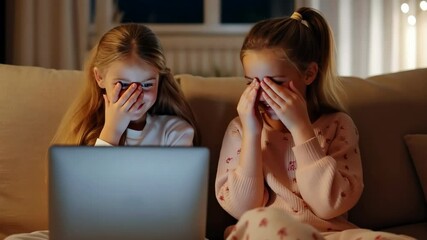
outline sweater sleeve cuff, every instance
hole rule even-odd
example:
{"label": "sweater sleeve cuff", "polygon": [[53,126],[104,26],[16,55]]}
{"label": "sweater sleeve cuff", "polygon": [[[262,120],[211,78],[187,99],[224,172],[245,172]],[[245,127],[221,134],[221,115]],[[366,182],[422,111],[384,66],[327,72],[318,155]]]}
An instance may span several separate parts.
{"label": "sweater sleeve cuff", "polygon": [[298,163],[300,166],[309,165],[318,160],[326,156],[326,155],[323,151],[317,138],[313,137],[304,143],[300,145],[296,146],[293,147],[293,151]]}
{"label": "sweater sleeve cuff", "polygon": [[99,138],[97,138],[97,139],[94,146],[112,146],[111,144]]}

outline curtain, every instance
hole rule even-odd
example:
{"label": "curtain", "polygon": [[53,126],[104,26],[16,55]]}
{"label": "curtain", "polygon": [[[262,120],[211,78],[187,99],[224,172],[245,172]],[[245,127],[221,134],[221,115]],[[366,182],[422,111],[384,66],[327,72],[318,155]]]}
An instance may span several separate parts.
{"label": "curtain", "polygon": [[90,47],[96,44],[96,43],[101,36],[112,28],[118,25],[120,21],[118,19],[120,18],[120,14],[118,11],[115,0],[91,0],[95,2],[94,7],[94,23],[93,28],[91,32],[91,36]]}
{"label": "curtain", "polygon": [[67,69],[81,69],[87,52],[88,46],[90,6],[90,0],[7,0],[6,4],[7,10],[7,19],[6,17],[8,37],[6,41],[7,51],[7,62],[11,64],[20,65],[38,66],[50,68]]}
{"label": "curtain", "polygon": [[[427,67],[427,11],[422,9],[423,1],[415,0],[296,0],[296,8],[304,6],[316,8],[321,11],[333,30],[337,51],[337,66],[339,75],[350,75],[364,77],[380,74],[418,68]],[[402,6],[405,2],[409,8],[407,12],[402,11]]]}

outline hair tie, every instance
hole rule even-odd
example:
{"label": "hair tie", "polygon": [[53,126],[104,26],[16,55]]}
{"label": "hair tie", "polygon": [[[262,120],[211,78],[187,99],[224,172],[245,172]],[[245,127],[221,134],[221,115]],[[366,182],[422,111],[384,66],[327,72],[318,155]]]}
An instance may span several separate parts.
{"label": "hair tie", "polygon": [[309,28],[308,23],[307,21],[303,19],[302,15],[298,12],[293,12],[293,14],[289,17],[295,20],[299,21],[304,25]]}
{"label": "hair tie", "polygon": [[302,15],[301,14],[297,12],[293,12],[293,13],[290,18],[300,21],[302,20]]}

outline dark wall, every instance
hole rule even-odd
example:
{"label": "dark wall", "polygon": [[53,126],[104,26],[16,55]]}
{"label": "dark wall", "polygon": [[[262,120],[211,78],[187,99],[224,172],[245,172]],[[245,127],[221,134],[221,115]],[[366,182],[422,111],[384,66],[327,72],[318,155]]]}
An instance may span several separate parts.
{"label": "dark wall", "polygon": [[0,63],[6,63],[6,52],[5,54],[6,48],[6,5],[5,0],[0,0]]}

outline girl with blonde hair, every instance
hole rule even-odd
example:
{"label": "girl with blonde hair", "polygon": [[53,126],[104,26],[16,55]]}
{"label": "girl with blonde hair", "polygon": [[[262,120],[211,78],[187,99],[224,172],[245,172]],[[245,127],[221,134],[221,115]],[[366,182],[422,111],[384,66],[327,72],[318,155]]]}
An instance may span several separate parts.
{"label": "girl with blonde hair", "polygon": [[110,30],[100,39],[98,44],[94,47],[86,64],[84,73],[85,83],[84,90],[69,111],[63,121],[53,142],[63,144],[96,145],[191,145],[200,143],[195,119],[191,110],[183,95],[177,82],[167,67],[160,43],[155,34],[146,26],[139,24],[124,24]]}
{"label": "girl with blonde hair", "polygon": [[[146,26],[139,24],[125,24],[116,27],[104,34],[92,51],[84,69],[84,89],[66,114],[53,140],[53,144],[109,146],[124,145],[142,146],[146,145],[171,146],[190,146],[199,144],[199,137],[195,119],[191,110],[182,93],[178,84],[167,67],[160,43],[155,34]],[[41,240],[49,238],[49,231],[35,231],[37,232],[10,235],[6,240]]]}

